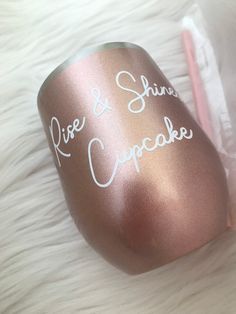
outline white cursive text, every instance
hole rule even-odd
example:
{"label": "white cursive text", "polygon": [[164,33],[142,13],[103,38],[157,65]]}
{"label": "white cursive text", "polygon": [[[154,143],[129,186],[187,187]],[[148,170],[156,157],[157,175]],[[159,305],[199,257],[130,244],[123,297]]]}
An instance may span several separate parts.
{"label": "white cursive text", "polygon": [[117,86],[126,91],[133,93],[135,96],[128,104],[128,110],[132,113],[140,113],[144,110],[146,105],[145,98],[145,97],[156,96],[162,96],[167,95],[171,96],[178,97],[178,95],[176,91],[171,87],[162,86],[158,86],[155,82],[151,87],[148,80],[144,75],[140,75],[140,79],[142,84],[143,91],[140,93],[135,90],[121,84],[120,80],[124,77],[131,79],[133,82],[137,82],[135,78],[130,72],[126,71],[121,71],[117,73],[116,78],[116,82]]}
{"label": "white cursive text", "polygon": [[144,151],[149,152],[153,152],[159,147],[163,147],[169,144],[173,143],[177,140],[180,141],[184,139],[191,139],[193,136],[193,132],[190,128],[188,131],[185,127],[180,127],[180,130],[175,130],[172,123],[171,119],[166,116],[164,118],[164,122],[167,132],[167,136],[162,133],[160,133],[153,139],[146,137],[142,139],[141,144],[136,144],[129,148],[126,152],[121,154],[117,154],[115,160],[111,175],[107,182],[101,183],[96,176],[94,167],[92,154],[94,145],[99,145],[102,150],[106,149],[101,139],[97,138],[91,139],[88,145],[88,157],[90,170],[92,177],[94,181],[99,187],[104,188],[110,186],[114,179],[120,167],[128,161],[132,161],[134,165],[136,172],[140,172],[139,161],[138,159],[142,157]]}

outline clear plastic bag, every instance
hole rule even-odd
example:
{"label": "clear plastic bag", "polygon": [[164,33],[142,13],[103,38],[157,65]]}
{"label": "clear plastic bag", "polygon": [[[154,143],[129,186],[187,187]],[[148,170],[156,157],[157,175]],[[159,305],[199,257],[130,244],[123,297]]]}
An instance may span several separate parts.
{"label": "clear plastic bag", "polygon": [[228,106],[225,95],[221,78],[216,60],[215,53],[207,32],[207,24],[198,5],[194,4],[187,13],[182,20],[182,25],[183,29],[182,34],[183,43],[188,63],[189,72],[191,80],[194,99],[194,106],[193,111],[199,123],[212,141],[218,151],[224,166],[226,173],[229,190],[230,195],[229,227],[235,229],[236,227],[236,135],[233,129],[233,123],[231,119],[235,112],[235,108]]}

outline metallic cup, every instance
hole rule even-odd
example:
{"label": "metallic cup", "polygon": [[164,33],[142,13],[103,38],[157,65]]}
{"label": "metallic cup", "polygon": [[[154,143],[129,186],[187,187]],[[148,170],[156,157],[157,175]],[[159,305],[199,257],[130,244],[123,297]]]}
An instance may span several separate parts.
{"label": "metallic cup", "polygon": [[41,87],[38,98],[38,107],[47,137],[61,181],[68,206],[78,228],[90,245],[112,264],[130,274],[142,273],[167,263],[203,245],[223,232],[227,227],[227,217],[228,195],[225,174],[218,155],[211,142],[190,114],[176,92],[147,52],[139,46],[129,43],[108,43],[85,51],[69,59],[52,72]]}

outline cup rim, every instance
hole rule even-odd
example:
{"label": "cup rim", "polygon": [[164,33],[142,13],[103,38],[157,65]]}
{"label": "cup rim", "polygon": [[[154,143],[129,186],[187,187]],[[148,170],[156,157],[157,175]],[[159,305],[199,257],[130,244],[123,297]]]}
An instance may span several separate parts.
{"label": "cup rim", "polygon": [[77,52],[68,58],[63,62],[60,64],[52,71],[49,74],[46,78],[41,85],[41,86],[38,93],[38,98],[41,93],[46,87],[50,81],[51,81],[60,73],[66,68],[72,64],[77,62],[93,54],[94,53],[99,52],[104,50],[122,48],[130,48],[143,49],[142,47],[136,44],[129,42],[105,42],[107,43],[97,44],[87,47],[81,49]]}

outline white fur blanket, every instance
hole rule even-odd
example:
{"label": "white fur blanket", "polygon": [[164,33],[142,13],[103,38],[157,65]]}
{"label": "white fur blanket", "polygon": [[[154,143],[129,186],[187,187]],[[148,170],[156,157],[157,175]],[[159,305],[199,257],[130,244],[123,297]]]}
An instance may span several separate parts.
{"label": "white fur blanket", "polygon": [[[53,164],[36,106],[37,93],[41,83],[54,67],[81,48],[93,44],[108,41],[130,41],[140,44],[150,52],[187,104],[192,103],[192,98],[186,64],[180,39],[181,26],[179,21],[192,1],[182,0],[99,0],[95,1],[77,0],[0,0],[0,313],[12,314],[17,313],[27,314],[56,313],[71,314],[75,313],[90,314],[216,314],[236,314],[236,233],[228,232],[218,239],[191,254],[165,266],[148,273],[137,276],[129,276],[111,266],[89,247],[75,227],[67,209],[56,171]],[[205,1],[206,10],[210,15],[219,49],[219,59],[221,66],[225,61],[223,33],[225,25],[235,33],[235,22],[236,6],[234,0]],[[214,22],[217,17],[220,24]]]}

